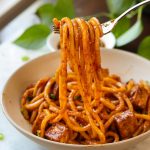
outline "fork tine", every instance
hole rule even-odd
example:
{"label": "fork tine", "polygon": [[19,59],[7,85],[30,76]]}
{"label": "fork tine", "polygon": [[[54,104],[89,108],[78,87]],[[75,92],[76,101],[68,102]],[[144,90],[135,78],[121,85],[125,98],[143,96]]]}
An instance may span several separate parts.
{"label": "fork tine", "polygon": [[53,30],[54,33],[59,34],[61,32],[58,30]]}
{"label": "fork tine", "polygon": [[58,27],[57,29],[57,27],[53,25],[52,29],[53,27],[53,32],[56,33],[58,33],[59,35],[60,31]]}
{"label": "fork tine", "polygon": [[59,31],[59,29],[53,29],[54,33],[55,32]]}
{"label": "fork tine", "polygon": [[56,29],[56,31],[60,29],[58,28],[53,28],[54,32]]}
{"label": "fork tine", "polygon": [[55,29],[59,29],[59,28],[53,25],[54,30]]}
{"label": "fork tine", "polygon": [[59,31],[54,31],[54,33],[59,33]]}
{"label": "fork tine", "polygon": [[59,33],[57,34],[61,33],[58,31],[54,31],[54,33]]}

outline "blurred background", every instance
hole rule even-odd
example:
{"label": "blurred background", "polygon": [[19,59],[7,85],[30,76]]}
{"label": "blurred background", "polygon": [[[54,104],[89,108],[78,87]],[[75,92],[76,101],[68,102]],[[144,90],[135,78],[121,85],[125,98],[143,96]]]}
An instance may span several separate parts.
{"label": "blurred background", "polygon": [[[44,8],[44,6],[38,13],[40,14],[37,14],[37,10],[46,3],[51,3],[49,4],[56,5],[60,0],[5,0],[0,0],[0,44],[7,42],[11,42],[18,38],[27,28],[35,24],[43,23],[46,24],[43,20],[48,18],[42,18],[44,15],[50,18],[55,17],[59,17],[60,14],[52,15],[53,11],[54,10],[50,10],[48,6]],[[129,7],[141,1],[139,0],[85,0],[62,0],[62,6],[60,7],[63,7],[63,3],[67,5],[68,5],[68,12],[65,10],[65,15],[69,15],[72,17],[77,16],[81,16],[96,15],[101,18],[101,22],[114,18]],[[134,34],[135,36],[130,40],[126,42],[126,41],[122,43],[117,44],[117,40],[116,43],[115,47],[119,47],[120,49],[129,50],[127,51],[137,52],[140,43],[145,37],[150,35],[150,7],[147,6],[146,9],[142,10],[142,16],[140,20],[141,22],[142,20],[142,27],[138,23],[136,31],[131,32],[128,36],[128,37]],[[116,27],[117,31],[114,31],[114,36],[115,34],[116,40],[121,35],[127,31],[137,21],[136,16],[138,14],[138,10],[134,12],[129,16],[124,21],[120,26]],[[73,3],[73,8],[69,8],[70,3],[70,2]],[[61,9],[56,11],[60,12],[63,11],[63,8],[60,8]],[[71,9],[74,9],[75,12],[73,14]],[[23,45],[23,47],[21,44],[21,47],[28,48],[28,45],[27,47]],[[124,37],[120,40],[128,39]],[[49,11],[49,15],[45,14]],[[16,44],[20,45],[19,42]],[[114,9],[113,7],[115,7],[115,11]],[[72,13],[71,15],[69,14]],[[30,45],[29,48],[30,50]]]}

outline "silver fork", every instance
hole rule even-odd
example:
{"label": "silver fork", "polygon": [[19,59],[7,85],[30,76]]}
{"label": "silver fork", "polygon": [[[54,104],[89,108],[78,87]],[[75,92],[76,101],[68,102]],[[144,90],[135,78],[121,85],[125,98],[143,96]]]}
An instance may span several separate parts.
{"label": "silver fork", "polygon": [[[103,32],[104,35],[110,32],[121,19],[125,16],[132,11],[145,4],[150,2],[150,0],[145,0],[135,5],[124,12],[119,16],[115,19],[111,20],[101,24],[101,25]],[[54,33],[58,33],[59,35],[60,31],[59,33],[59,28],[58,28],[53,25],[53,29]]]}

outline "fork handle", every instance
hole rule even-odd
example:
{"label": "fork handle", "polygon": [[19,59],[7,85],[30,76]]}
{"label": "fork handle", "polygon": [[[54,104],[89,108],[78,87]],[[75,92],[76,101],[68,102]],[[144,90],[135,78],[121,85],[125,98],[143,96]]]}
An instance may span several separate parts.
{"label": "fork handle", "polygon": [[150,2],[150,0],[147,0],[143,1],[135,5],[127,10],[115,19],[116,23],[117,22],[121,19],[127,14],[140,6],[144,5],[145,4]]}

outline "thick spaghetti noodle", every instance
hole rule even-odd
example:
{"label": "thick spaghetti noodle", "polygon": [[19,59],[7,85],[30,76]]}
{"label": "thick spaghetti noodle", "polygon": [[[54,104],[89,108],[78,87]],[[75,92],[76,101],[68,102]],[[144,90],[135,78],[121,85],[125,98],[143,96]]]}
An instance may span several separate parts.
{"label": "thick spaghetti noodle", "polygon": [[101,59],[99,46],[100,42],[98,38],[102,36],[102,30],[99,21],[95,18],[91,18],[88,22],[80,18],[76,18],[71,20],[68,18],[64,18],[60,21],[54,18],[54,23],[60,30],[61,61],[60,66],[54,77],[46,77],[38,81],[34,84],[27,88],[23,94],[21,101],[21,109],[24,116],[32,125],[32,132],[37,135],[44,138],[55,141],[60,142],[78,144],[97,144],[115,142],[136,136],[150,129],[150,86],[145,82],[141,80],[138,84],[131,80],[126,83],[121,82],[120,76],[114,75],[110,75],[107,69],[102,68],[101,63]]}

